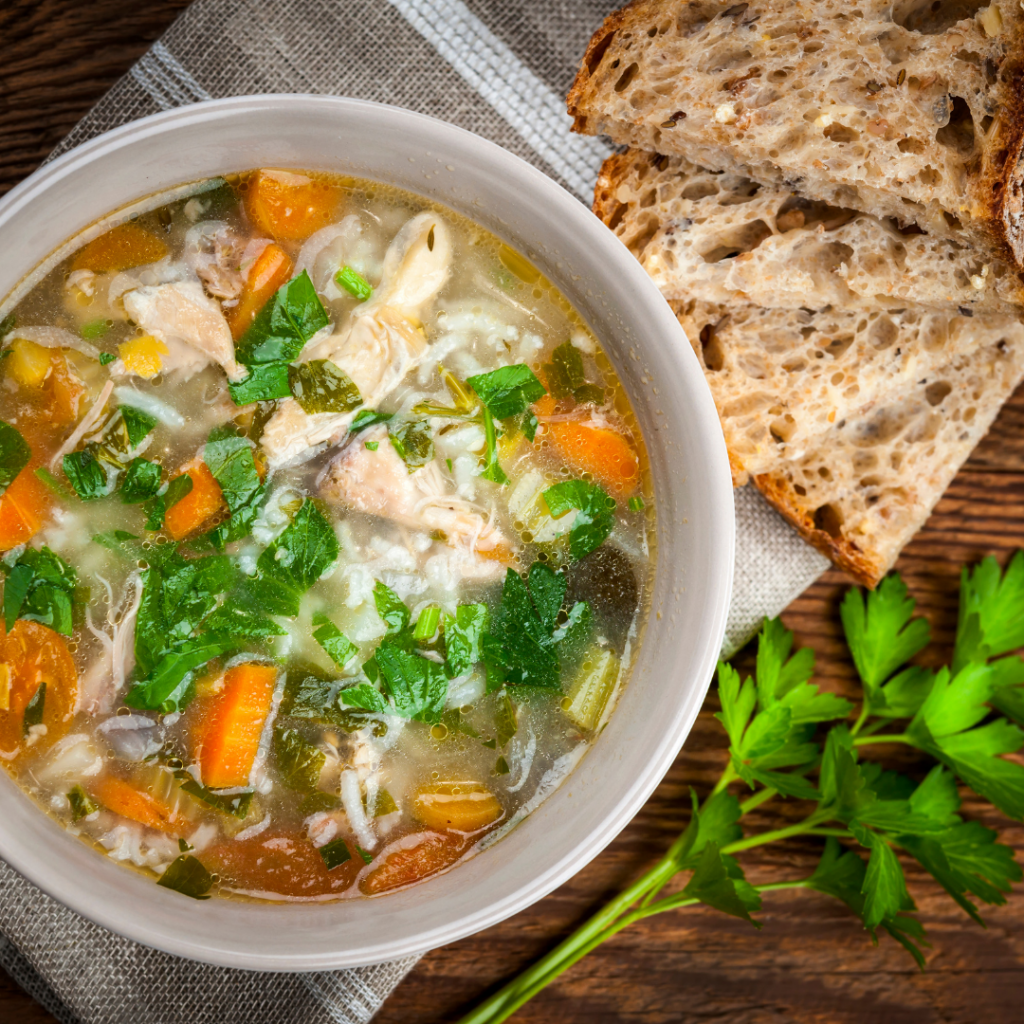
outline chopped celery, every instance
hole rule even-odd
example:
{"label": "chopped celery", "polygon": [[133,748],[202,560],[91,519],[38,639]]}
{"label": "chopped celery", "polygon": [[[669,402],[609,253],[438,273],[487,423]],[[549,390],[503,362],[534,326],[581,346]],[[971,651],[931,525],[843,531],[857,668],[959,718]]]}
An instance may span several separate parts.
{"label": "chopped celery", "polygon": [[582,729],[592,731],[599,725],[609,699],[613,691],[619,675],[619,659],[612,650],[594,647],[589,650],[562,706],[567,717]]}

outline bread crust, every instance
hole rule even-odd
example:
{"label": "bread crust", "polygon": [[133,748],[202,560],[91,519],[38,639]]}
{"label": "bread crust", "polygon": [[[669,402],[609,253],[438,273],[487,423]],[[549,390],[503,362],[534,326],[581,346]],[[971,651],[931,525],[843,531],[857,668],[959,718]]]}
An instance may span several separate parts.
{"label": "bread crust", "polygon": [[764,474],[754,478],[754,484],[766,499],[798,532],[804,539],[852,577],[857,582],[870,589],[874,589],[884,576],[887,569],[871,559],[852,542],[842,536],[836,537],[815,525],[813,519],[800,508],[799,499],[788,482],[771,474]]}

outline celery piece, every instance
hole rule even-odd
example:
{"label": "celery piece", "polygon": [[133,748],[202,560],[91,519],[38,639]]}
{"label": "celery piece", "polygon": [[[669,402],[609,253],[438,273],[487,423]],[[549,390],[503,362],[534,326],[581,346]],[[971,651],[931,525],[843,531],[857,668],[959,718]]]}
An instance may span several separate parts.
{"label": "celery piece", "polygon": [[592,731],[598,726],[619,675],[619,660],[613,651],[594,647],[589,650],[562,706],[568,718],[582,729]]}

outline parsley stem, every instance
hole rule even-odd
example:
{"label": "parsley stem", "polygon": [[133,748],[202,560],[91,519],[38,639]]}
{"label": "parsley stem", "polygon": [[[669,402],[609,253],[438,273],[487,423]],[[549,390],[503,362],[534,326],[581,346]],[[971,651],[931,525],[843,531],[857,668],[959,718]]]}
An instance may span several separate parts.
{"label": "parsley stem", "polygon": [[914,744],[907,734],[876,734],[868,736],[864,736],[854,739],[854,746],[861,746],[879,743],[902,743],[912,745]]}
{"label": "parsley stem", "polygon": [[771,787],[765,787],[751,796],[746,800],[740,803],[740,814],[744,815],[771,799],[778,794],[777,790]]}
{"label": "parsley stem", "polygon": [[743,838],[723,847],[721,853],[726,854],[732,854],[744,850],[806,833],[817,826],[825,818],[815,813],[802,821],[790,826],[761,833],[757,835]]}
{"label": "parsley stem", "polygon": [[727,764],[711,794],[713,796],[725,790],[730,783],[735,780],[738,776],[733,767],[731,760]]}
{"label": "parsley stem", "polygon": [[850,731],[851,736],[857,736],[870,714],[870,705],[868,700],[864,699],[859,716]]}

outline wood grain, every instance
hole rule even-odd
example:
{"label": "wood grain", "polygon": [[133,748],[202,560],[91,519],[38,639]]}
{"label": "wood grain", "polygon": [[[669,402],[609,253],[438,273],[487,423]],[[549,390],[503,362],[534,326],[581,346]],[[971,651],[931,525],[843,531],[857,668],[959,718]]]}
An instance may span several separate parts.
{"label": "wood grain", "polygon": [[[926,974],[886,937],[876,947],[843,907],[814,893],[779,894],[766,898],[763,932],[711,912],[687,911],[651,919],[598,950],[518,1013],[520,1024],[639,1024],[716,1019],[735,1024],[830,1021],[845,1024],[999,1024],[1020,1019],[1020,984],[1024,967],[1024,893],[987,914],[988,930],[976,928],[933,884],[911,869],[910,886],[933,942]],[[705,793],[724,764],[723,745],[712,702],[701,715],[682,755],[642,812],[589,867],[549,897],[502,925],[427,955],[379,1013],[378,1024],[407,1024],[451,1020],[550,948],[663,851],[685,823],[689,786]],[[0,191],[5,191],[34,169],[56,143],[184,8],[185,0],[141,3],[124,0],[3,0],[0,17],[5,59],[0,70]],[[932,623],[940,657],[953,638],[959,565],[991,552],[1004,558],[1024,542],[1024,394],[1017,394],[900,561],[899,568]],[[819,677],[829,689],[853,694],[855,677],[842,645],[836,609],[847,584],[835,571],[813,586],[785,612],[785,622],[818,653]],[[742,858],[753,881],[802,876],[812,870],[820,849],[814,841],[793,841]],[[52,1024],[52,1018],[0,972],[0,1023]],[[968,800],[964,813],[1002,831],[1003,839],[1024,853],[1024,831]],[[754,831],[777,825],[777,812],[751,821]]]}

